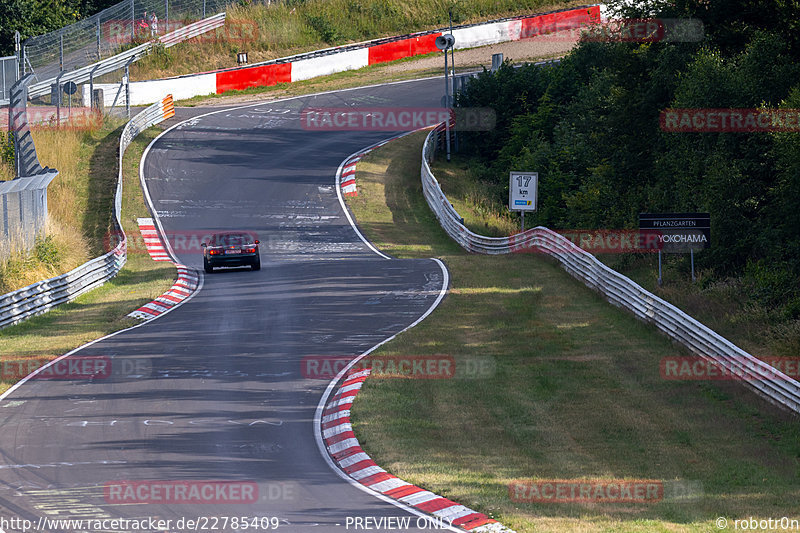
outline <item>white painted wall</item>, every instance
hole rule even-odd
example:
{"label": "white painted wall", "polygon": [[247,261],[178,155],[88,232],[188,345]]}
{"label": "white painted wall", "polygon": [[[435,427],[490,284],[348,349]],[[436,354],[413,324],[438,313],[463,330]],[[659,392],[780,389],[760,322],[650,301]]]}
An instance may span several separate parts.
{"label": "white painted wall", "polygon": [[291,80],[294,81],[304,80],[324,75],[350,70],[358,69],[367,66],[369,53],[367,48],[360,49],[342,52],[332,55],[313,58],[292,62]]}

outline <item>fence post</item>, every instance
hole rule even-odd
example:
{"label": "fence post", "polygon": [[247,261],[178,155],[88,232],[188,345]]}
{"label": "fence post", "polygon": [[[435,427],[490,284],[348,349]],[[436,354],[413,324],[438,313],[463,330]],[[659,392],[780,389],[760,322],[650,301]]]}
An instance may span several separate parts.
{"label": "fence post", "polygon": [[15,82],[19,80],[20,76],[20,65],[21,43],[21,37],[19,32],[15,30],[15,36],[14,34],[15,42]]}
{"label": "fence post", "polygon": [[169,0],[165,0],[165,19],[164,34],[169,33]]}
{"label": "fence post", "polygon": [[130,0],[130,5],[131,27],[131,42],[133,43],[135,40],[135,15],[134,0]]}
{"label": "fence post", "polygon": [[59,32],[60,50],[59,55],[60,71],[62,71],[63,73],[64,67],[63,42],[63,28]]}
{"label": "fence post", "polygon": [[96,30],[96,40],[97,52],[98,62],[101,58],[101,31],[100,18],[98,15],[97,19]]}

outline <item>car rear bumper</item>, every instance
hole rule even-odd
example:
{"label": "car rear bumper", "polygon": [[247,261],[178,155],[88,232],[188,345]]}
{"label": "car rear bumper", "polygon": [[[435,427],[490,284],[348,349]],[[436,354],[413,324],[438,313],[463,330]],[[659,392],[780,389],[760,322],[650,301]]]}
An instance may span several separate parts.
{"label": "car rear bumper", "polygon": [[253,265],[259,261],[259,256],[256,254],[237,254],[235,255],[230,255],[212,256],[207,258],[207,263],[212,267],[235,266]]}

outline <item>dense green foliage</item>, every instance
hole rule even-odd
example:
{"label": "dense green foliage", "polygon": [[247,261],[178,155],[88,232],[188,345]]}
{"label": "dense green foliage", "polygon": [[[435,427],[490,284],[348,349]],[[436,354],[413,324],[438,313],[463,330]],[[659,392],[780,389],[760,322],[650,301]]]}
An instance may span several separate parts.
{"label": "dense green foliage", "polygon": [[659,114],[665,108],[800,108],[800,44],[795,27],[800,19],[800,6],[795,2],[739,2],[713,7],[714,2],[678,2],[656,13],[665,17],[695,17],[704,21],[706,36],[700,43],[583,42],[557,66],[513,68],[506,63],[495,75],[486,72],[469,84],[458,105],[494,107],[498,115],[497,128],[492,132],[466,134],[467,145],[477,157],[476,171],[505,204],[509,169],[540,172],[540,208],[534,222],[556,228],[636,228],[639,212],[710,211],[712,218],[712,248],[698,255],[698,263],[718,276],[744,275],[760,302],[782,308],[787,319],[800,316],[800,133],[670,133],[660,130]]}
{"label": "dense green foliage", "polygon": [[14,51],[14,32],[19,31],[23,40],[30,37],[56,30],[95,13],[114,4],[120,0],[1,0],[0,5],[0,56],[13,55]]}

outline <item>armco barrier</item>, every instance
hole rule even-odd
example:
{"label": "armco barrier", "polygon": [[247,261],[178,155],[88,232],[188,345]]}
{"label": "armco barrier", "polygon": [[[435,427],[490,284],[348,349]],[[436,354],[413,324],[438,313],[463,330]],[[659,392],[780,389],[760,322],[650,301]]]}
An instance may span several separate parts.
{"label": "armco barrier", "polygon": [[132,141],[141,131],[174,115],[171,94],[161,101],[148,107],[127,123],[120,137],[119,152],[119,171],[114,203],[115,221],[124,238],[113,250],[63,275],[39,282],[13,292],[0,296],[0,328],[14,324],[35,315],[43,313],[58,305],[71,301],[115,276],[126,262],[126,253],[127,239],[120,225],[121,215],[122,183],[122,159],[125,151]]}
{"label": "armco barrier", "polygon": [[429,163],[434,155],[438,136],[443,129],[441,125],[432,130],[426,138],[422,153],[421,178],[424,195],[428,204],[447,233],[464,248],[472,252],[487,254],[502,254],[529,250],[545,254],[557,259],[566,271],[603,295],[611,304],[628,310],[641,320],[654,324],[658,329],[702,358],[726,368],[744,369],[749,377],[741,380],[766,400],[800,414],[800,383],[746,352],[674,306],[649,292],[628,278],[608,267],[564,237],[544,227],[539,227],[508,237],[491,238],[473,233],[463,224],[463,220],[448,200],[431,170]]}
{"label": "armco barrier", "polygon": [[[130,82],[131,105],[144,105],[155,101],[155,96],[169,91],[176,99],[182,99],[262,86],[267,86],[304,80],[319,76],[357,69],[371,65],[437,51],[434,43],[436,38],[442,34],[442,29],[408,35],[381,39],[331,48],[268,61],[249,66],[155,80]],[[453,31],[456,40],[455,49],[461,49],[523,39],[544,33],[578,27],[583,24],[601,20],[603,7],[600,3],[548,13],[511,18],[457,27]],[[103,88],[105,93],[115,92],[118,84],[98,84],[97,88]]]}

